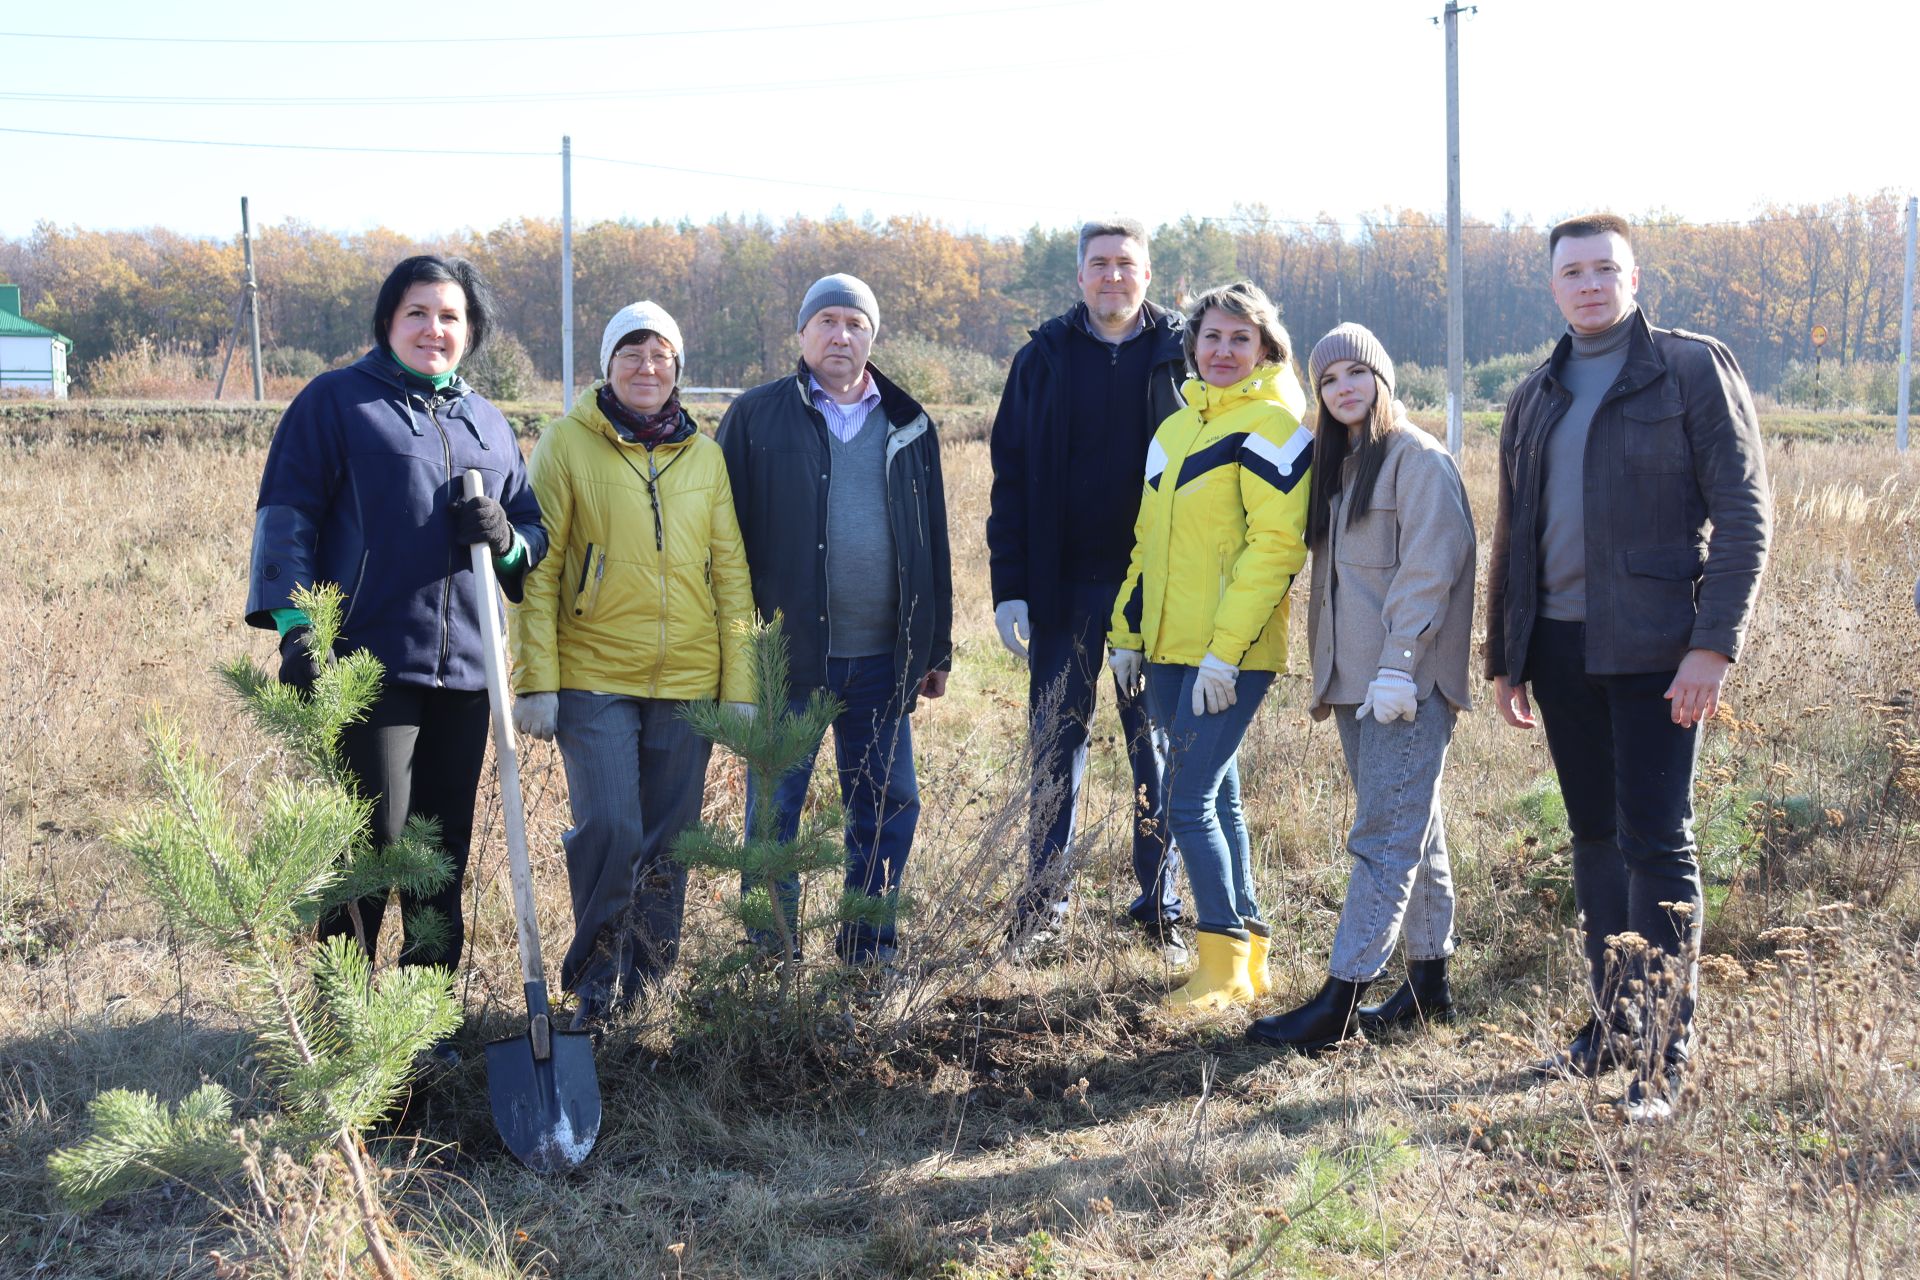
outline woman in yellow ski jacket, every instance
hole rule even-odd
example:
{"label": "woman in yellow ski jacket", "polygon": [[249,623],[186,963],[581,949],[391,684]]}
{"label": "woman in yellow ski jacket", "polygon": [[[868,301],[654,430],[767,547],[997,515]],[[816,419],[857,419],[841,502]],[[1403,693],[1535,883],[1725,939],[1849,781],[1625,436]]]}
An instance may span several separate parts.
{"label": "woman in yellow ski jacket", "polygon": [[1287,665],[1288,588],[1306,561],[1305,530],[1313,440],[1301,424],[1306,398],[1291,367],[1289,341],[1271,301],[1256,285],[1244,281],[1205,293],[1190,310],[1185,340],[1189,363],[1198,375],[1183,387],[1186,405],[1161,423],[1150,446],[1131,562],[1112,617],[1110,664],[1124,687],[1145,682],[1149,718],[1166,741],[1168,825],[1188,867],[1194,901],[1198,967],[1187,983],[1166,998],[1173,1005],[1215,1007],[1265,994],[1269,935],[1252,892],[1249,841],[1240,802],[1237,747],[1275,673]]}
{"label": "woman in yellow ski jacket", "polygon": [[679,327],[661,306],[642,301],[615,314],[603,333],[599,380],[542,433],[529,468],[553,551],[527,580],[525,601],[513,614],[515,724],[525,735],[558,740],[567,776],[574,825],[563,835],[577,933],[563,963],[563,984],[581,998],[575,1025],[588,1025],[667,972],[678,950],[686,873],[669,855],[673,839],[698,819],[710,746],[677,714],[687,700],[721,699],[750,711],[754,692],[743,624],[753,613],[751,585],[723,455],[680,406],[677,388],[684,357]]}

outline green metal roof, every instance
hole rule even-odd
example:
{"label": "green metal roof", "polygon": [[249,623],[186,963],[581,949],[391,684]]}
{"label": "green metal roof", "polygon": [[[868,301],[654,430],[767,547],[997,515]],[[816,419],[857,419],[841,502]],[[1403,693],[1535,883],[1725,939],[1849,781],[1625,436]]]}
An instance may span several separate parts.
{"label": "green metal roof", "polygon": [[50,337],[59,339],[70,352],[73,348],[74,342],[64,335],[26,319],[18,314],[18,287],[9,285],[0,286],[0,336],[25,337]]}

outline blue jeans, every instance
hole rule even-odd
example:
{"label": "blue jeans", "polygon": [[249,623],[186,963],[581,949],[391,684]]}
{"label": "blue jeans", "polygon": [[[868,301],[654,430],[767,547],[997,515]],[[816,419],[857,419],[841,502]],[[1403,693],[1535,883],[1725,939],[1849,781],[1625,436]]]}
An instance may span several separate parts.
{"label": "blue jeans", "polygon": [[1150,662],[1146,675],[1147,705],[1154,724],[1167,743],[1167,808],[1172,837],[1183,852],[1191,886],[1196,927],[1212,931],[1240,928],[1242,919],[1262,919],[1252,888],[1250,842],[1241,805],[1236,750],[1274,677],[1272,672],[1243,671],[1236,680],[1236,704],[1217,715],[1194,715],[1191,704],[1196,667]]}
{"label": "blue jeans", "polygon": [[[1590,982],[1599,1012],[1618,1012],[1618,997],[1643,990],[1657,964],[1673,987],[1673,1025],[1649,1029],[1669,1060],[1686,1058],[1697,983],[1697,958],[1704,906],[1693,835],[1693,783],[1698,744],[1698,728],[1674,725],[1664,694],[1675,673],[1588,675],[1585,664],[1584,623],[1539,619],[1529,648],[1527,670],[1567,810],[1576,901],[1582,915]],[[1655,956],[1609,958],[1608,937],[1631,931],[1648,941]],[[1643,1022],[1651,1009],[1651,998],[1643,995],[1626,1013]],[[1665,904],[1686,904],[1691,910],[1678,913]]]}
{"label": "blue jeans", "polygon": [[681,934],[687,871],[671,855],[673,840],[699,820],[711,745],[678,715],[683,703],[565,689],[559,692],[556,737],[566,772],[573,825],[562,835],[576,932],[562,965],[562,985],[597,1003],[610,999],[617,981],[629,998],[639,986],[662,978],[676,960]]}
{"label": "blue jeans", "polygon": [[[1084,583],[1073,586],[1067,621],[1061,626],[1034,625],[1029,651],[1030,676],[1029,709],[1034,761],[1032,831],[1029,883],[1020,903],[1022,916],[1065,901],[1075,864],[1074,838],[1100,679],[1104,672],[1105,642],[1118,585]],[[1143,924],[1178,921],[1184,912],[1178,893],[1179,852],[1167,839],[1160,754],[1151,732],[1144,697],[1120,690],[1116,682],[1116,705],[1133,778],[1132,865],[1140,891],[1127,912]]]}
{"label": "blue jeans", "polygon": [[1440,793],[1442,773],[1457,713],[1436,691],[1418,702],[1415,720],[1380,723],[1371,715],[1356,720],[1354,704],[1331,707],[1355,793],[1354,821],[1347,842],[1353,862],[1344,906],[1332,947],[1329,975],[1346,981],[1365,982],[1380,977],[1403,930],[1409,960],[1430,961],[1451,955],[1455,900],[1446,845]]}
{"label": "blue jeans", "polygon": [[[920,812],[909,722],[891,654],[849,658],[828,657],[826,691],[845,704],[832,726],[845,823],[846,862],[845,887],[882,902],[874,920],[851,921],[842,926],[836,946],[843,959],[868,962],[896,945],[896,901]],[[776,782],[772,790],[777,838],[790,841],[796,837],[818,749],[818,743],[803,762]],[[746,822],[752,832],[766,786],[766,780],[749,771]],[[790,921],[797,919],[800,886],[794,878],[774,885]],[[793,711],[804,711],[811,689],[789,699]],[[743,875],[743,894],[759,887]]]}

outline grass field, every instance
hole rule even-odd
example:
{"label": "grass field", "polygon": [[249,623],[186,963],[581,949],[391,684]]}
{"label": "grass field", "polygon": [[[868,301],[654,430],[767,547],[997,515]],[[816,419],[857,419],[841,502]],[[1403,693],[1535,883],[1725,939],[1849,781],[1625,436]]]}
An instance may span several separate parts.
{"label": "grass field", "polygon": [[[417,1095],[403,1122],[373,1141],[421,1274],[592,1276],[1436,1276],[1862,1277],[1914,1275],[1920,1248],[1920,766],[1911,588],[1920,564],[1920,469],[1882,443],[1828,442],[1792,423],[1772,448],[1777,548],[1727,710],[1706,735],[1698,800],[1708,902],[1698,1069],[1684,1113],[1666,1128],[1627,1130],[1604,1104],[1621,1080],[1531,1087],[1515,1068],[1562,1040],[1581,1017],[1564,830],[1543,743],[1481,711],[1461,720],[1445,788],[1461,905],[1456,1024],[1304,1060],[1250,1049],[1239,1038],[1249,1013],[1172,1017],[1156,1005],[1171,976],[1114,921],[1130,895],[1121,838],[1124,768],[1106,708],[1085,817],[1090,851],[1069,936],[1050,963],[1014,967],[995,946],[1018,868],[1024,675],[993,637],[982,534],[989,469],[978,410],[954,426],[946,457],[956,568],[957,659],[951,695],[918,715],[924,814],[910,875],[909,964],[888,980],[837,987],[810,1028],[770,1024],[762,990],[688,977],[733,948],[719,879],[695,881],[682,975],[610,1034],[597,1057],[607,1117],[594,1157],[572,1176],[542,1181],[505,1158],[492,1134],[478,1044],[512,1029],[519,995],[496,795],[487,789],[469,884],[470,962],[458,977],[467,1062]],[[0,1276],[348,1275],[320,1246],[298,1267],[271,1259],[262,1242],[302,1231],[325,1244],[329,1191],[298,1166],[264,1167],[258,1181],[147,1192],[76,1217],[51,1192],[45,1157],[83,1135],[87,1099],[117,1084],[178,1098],[208,1078],[255,1097],[258,1066],[228,1007],[231,973],[172,940],[105,832],[147,793],[139,722],[149,707],[172,714],[243,783],[265,750],[208,674],[218,659],[272,650],[240,621],[253,496],[272,414],[1,408],[0,611]],[[1343,836],[1352,803],[1332,731],[1305,718],[1298,620],[1293,674],[1276,682],[1243,750],[1259,887],[1276,931],[1276,1009],[1318,986],[1346,878]],[[551,955],[570,933],[557,833],[566,825],[565,782],[550,746],[525,753],[542,923]],[[1464,465],[1485,548],[1492,507],[1491,441],[1475,431]],[[739,772],[716,760],[708,816],[739,821]]]}

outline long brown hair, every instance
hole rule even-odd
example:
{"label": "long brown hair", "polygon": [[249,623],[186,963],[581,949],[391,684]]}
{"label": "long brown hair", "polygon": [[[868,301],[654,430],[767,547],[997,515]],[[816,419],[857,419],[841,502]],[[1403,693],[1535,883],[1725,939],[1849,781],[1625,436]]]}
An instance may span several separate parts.
{"label": "long brown hair", "polygon": [[1318,383],[1315,387],[1313,477],[1309,492],[1307,540],[1310,547],[1321,547],[1330,531],[1332,497],[1339,487],[1347,458],[1355,458],[1352,490],[1346,509],[1346,522],[1349,526],[1370,507],[1372,494],[1388,447],[1388,436],[1402,425],[1398,406],[1379,374],[1370,369],[1376,393],[1367,417],[1356,430],[1339,421],[1327,410]]}

